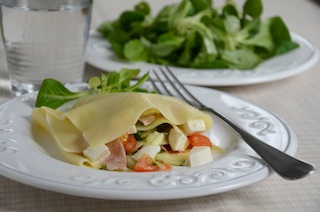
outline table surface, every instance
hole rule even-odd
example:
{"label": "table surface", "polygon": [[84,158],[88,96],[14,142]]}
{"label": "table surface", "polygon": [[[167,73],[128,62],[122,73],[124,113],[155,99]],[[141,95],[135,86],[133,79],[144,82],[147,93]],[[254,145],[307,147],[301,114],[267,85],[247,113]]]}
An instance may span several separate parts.
{"label": "table surface", "polygon": [[[287,181],[275,174],[257,183],[235,190],[219,194],[178,200],[154,201],[127,201],[105,200],[73,196],[53,192],[31,187],[0,176],[0,211],[87,211],[91,210],[134,211],[232,211],[320,211],[320,182],[319,173],[316,173],[303,179],[295,181]],[[298,140],[297,157],[320,167],[320,156],[319,152],[320,146],[320,111],[319,107],[320,99],[320,76],[319,71],[320,65],[318,61],[314,66],[304,73],[284,80],[254,85],[227,87],[218,87],[214,88],[247,100],[270,110],[282,117],[294,130]],[[290,30],[306,38],[316,47],[320,48],[320,5],[311,0],[264,0],[264,17],[279,15],[283,18]],[[91,27],[97,27],[102,21],[116,18],[122,9],[131,8],[138,0],[121,0],[115,1],[95,0],[93,10]],[[155,11],[173,0],[148,0]],[[0,78],[5,75],[6,65],[4,57],[3,48],[1,48],[0,57]],[[86,78],[100,73],[102,71],[86,64]],[[4,89],[7,83],[4,79],[0,79],[0,103],[5,101]]]}

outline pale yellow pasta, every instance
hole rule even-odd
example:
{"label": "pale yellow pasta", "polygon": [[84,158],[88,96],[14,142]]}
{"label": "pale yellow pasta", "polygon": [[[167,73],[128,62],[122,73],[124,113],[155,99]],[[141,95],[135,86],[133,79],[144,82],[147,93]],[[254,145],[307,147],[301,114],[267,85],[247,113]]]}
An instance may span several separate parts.
{"label": "pale yellow pasta", "polygon": [[[157,110],[163,115],[148,126],[140,125],[136,127],[140,130],[147,130],[155,127],[163,123],[168,123],[174,126],[178,126],[190,120],[197,118],[201,118],[205,121],[206,127],[206,131],[212,127],[212,120],[210,116],[187,104],[175,98],[157,94],[139,93],[110,93],[112,94],[95,95],[84,97],[77,101],[70,110],[63,112],[45,107],[37,108],[33,110],[32,117],[33,122],[43,127],[53,139],[56,145],[65,156],[67,161],[73,164],[86,166],[87,164],[91,164],[90,166],[96,167],[100,166],[88,160],[80,154],[89,146],[96,146],[110,142],[118,138],[129,131],[135,125],[142,114],[147,110],[152,108]],[[70,156],[72,152],[77,156]]]}
{"label": "pale yellow pasta", "polygon": [[32,115],[32,119],[34,123],[36,123],[45,129],[54,140],[60,149],[61,149],[65,152],[74,153],[82,153],[83,150],[88,147],[88,144],[82,136],[82,132],[78,130],[74,124],[68,119],[64,113],[47,107],[40,107],[42,108],[37,108],[33,110]]}

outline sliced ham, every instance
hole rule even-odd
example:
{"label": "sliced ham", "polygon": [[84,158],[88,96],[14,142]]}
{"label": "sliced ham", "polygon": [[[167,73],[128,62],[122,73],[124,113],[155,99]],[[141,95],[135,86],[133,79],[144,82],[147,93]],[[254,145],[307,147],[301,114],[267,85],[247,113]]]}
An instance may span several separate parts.
{"label": "sliced ham", "polygon": [[120,139],[117,139],[113,141],[107,144],[106,144],[110,151],[110,155],[104,160],[105,165],[106,163],[107,170],[118,170],[125,171],[127,168],[126,154],[123,143],[122,142]]}

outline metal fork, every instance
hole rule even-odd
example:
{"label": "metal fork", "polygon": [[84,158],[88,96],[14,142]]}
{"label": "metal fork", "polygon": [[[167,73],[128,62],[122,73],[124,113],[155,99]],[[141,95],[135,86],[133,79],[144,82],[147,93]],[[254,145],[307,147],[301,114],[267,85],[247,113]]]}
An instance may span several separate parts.
{"label": "metal fork", "polygon": [[[160,66],[160,72],[163,76],[166,82],[160,77],[159,72],[153,70],[154,75],[156,79],[152,79],[152,77],[149,78],[150,81],[155,90],[159,93],[163,93],[162,90],[164,90],[168,95],[173,96],[180,97],[189,104],[203,111],[206,111],[213,114],[218,117],[232,127],[249,146],[276,172],[285,179],[292,180],[299,179],[311,174],[315,171],[315,167],[307,163],[297,159],[267,144],[257,138],[245,130],[240,126],[230,120],[222,114],[216,111],[212,108],[206,106],[193,96],[177,78],[171,71],[167,66],[165,71]],[[168,83],[172,89],[168,89],[167,87]],[[156,80],[159,82],[157,84]]]}

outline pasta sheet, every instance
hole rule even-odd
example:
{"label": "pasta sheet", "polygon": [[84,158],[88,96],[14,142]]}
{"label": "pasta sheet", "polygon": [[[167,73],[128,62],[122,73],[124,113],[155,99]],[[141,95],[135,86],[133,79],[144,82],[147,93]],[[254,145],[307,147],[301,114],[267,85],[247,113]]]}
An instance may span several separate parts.
{"label": "pasta sheet", "polygon": [[[79,165],[88,163],[93,167],[97,166],[83,157],[82,152],[89,146],[98,146],[113,141],[126,133],[135,126],[142,114],[149,109],[155,109],[159,111],[163,117],[145,128],[155,127],[160,124],[166,122],[174,126],[178,126],[183,124],[192,119],[201,118],[205,121],[206,127],[206,131],[212,127],[212,118],[208,115],[182,101],[175,98],[158,94],[142,93],[110,93],[112,94],[95,95],[84,97],[77,101],[70,110],[64,112],[46,107],[35,108],[32,113],[32,119],[35,125],[41,126],[52,138],[62,154],[67,155],[67,160],[71,163]],[[75,154],[75,158],[70,158],[70,154]],[[79,162],[80,157],[82,161]]]}

